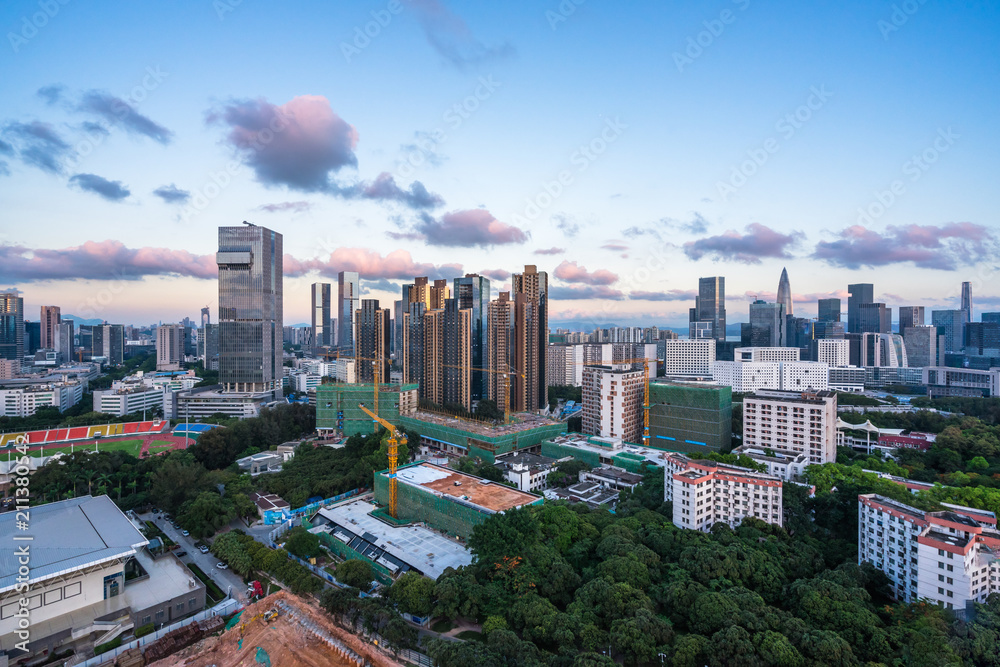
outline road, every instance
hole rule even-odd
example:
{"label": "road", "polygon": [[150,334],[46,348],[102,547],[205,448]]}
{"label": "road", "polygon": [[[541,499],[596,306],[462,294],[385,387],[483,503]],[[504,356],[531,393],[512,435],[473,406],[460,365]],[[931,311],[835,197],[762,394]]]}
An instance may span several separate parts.
{"label": "road", "polygon": [[151,520],[165,535],[178,544],[181,550],[186,551],[186,555],[180,559],[184,564],[196,564],[224,593],[228,593],[243,604],[247,604],[246,585],[241,577],[229,570],[221,570],[215,566],[220,560],[210,553],[204,555],[194,547],[195,539],[189,536],[185,537],[167,521],[162,519],[156,519],[152,513],[137,515],[143,520]]}

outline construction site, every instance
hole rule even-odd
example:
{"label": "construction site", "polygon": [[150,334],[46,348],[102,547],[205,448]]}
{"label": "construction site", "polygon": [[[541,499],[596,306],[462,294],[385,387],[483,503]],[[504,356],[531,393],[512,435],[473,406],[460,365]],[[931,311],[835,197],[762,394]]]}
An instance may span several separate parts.
{"label": "construction site", "polygon": [[[499,483],[422,461],[397,468],[397,519],[401,522],[425,523],[432,528],[463,539],[468,539],[474,526],[484,522],[492,515],[519,507],[543,503],[543,498]],[[390,502],[391,473],[382,470],[374,476],[374,493],[376,502],[386,505]]]}
{"label": "construction site", "polygon": [[492,464],[497,456],[516,450],[536,448],[545,440],[566,432],[566,424],[538,414],[526,413],[512,413],[510,423],[495,424],[491,422],[463,419],[425,410],[418,410],[410,414],[399,414],[398,425],[406,430],[419,434],[421,445],[451,453],[479,458]]}
{"label": "construction site", "polygon": [[[181,638],[175,638],[169,654],[157,652],[156,643],[146,649],[146,657],[155,659],[144,663],[152,667],[230,667],[263,665],[269,667],[360,667],[365,665],[392,667],[403,664],[381,654],[356,636],[336,626],[325,612],[309,601],[282,591],[249,605],[226,625],[222,634],[209,636],[194,643],[184,643]],[[143,666],[142,656],[138,656],[139,662],[131,661],[123,653],[116,664],[122,667]]]}

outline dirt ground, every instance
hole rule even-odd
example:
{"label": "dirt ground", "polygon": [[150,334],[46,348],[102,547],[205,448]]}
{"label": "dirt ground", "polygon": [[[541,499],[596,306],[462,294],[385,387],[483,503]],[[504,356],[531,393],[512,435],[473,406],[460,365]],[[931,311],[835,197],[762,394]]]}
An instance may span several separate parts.
{"label": "dirt ground", "polygon": [[259,615],[275,607],[275,601],[280,599],[319,626],[377,667],[395,667],[402,664],[380,654],[364,641],[334,625],[327,614],[314,604],[302,598],[281,591],[247,607],[236,626],[219,636],[206,638],[190,647],[150,665],[149,667],[254,667],[261,664],[256,658],[258,647],[266,651],[273,667],[349,667],[355,664],[341,657],[322,641],[287,614],[281,612],[276,619],[266,622]]}

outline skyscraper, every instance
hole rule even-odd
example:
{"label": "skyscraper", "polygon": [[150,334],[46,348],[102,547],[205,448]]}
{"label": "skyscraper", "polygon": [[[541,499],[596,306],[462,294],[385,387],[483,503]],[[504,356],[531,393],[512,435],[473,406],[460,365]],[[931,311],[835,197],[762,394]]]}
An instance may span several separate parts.
{"label": "skyscraper", "polygon": [[21,361],[24,355],[24,333],[23,300],[18,290],[11,288],[0,293],[0,358],[11,360]]}
{"label": "skyscraper", "polygon": [[341,271],[338,275],[338,291],[337,314],[339,329],[338,348],[343,354],[354,355],[354,315],[360,304],[360,281],[358,272]]}
{"label": "skyscraper", "polygon": [[787,316],[793,315],[792,297],[789,280],[786,268],[783,268],[779,279],[776,302],[780,304],[784,307],[784,315]]}
{"label": "skyscraper", "polygon": [[903,335],[908,357],[908,365],[919,368],[938,365],[939,359],[939,352],[938,347],[939,337],[937,327],[930,325],[917,325],[908,327],[903,330]]}
{"label": "skyscraper", "polygon": [[379,365],[379,383],[388,383],[390,357],[389,353],[390,321],[389,310],[380,308],[379,299],[362,299],[360,308],[355,313],[355,330],[354,335],[357,363],[356,368],[359,382],[366,383],[374,382],[375,363]]}
{"label": "skyscraper", "polygon": [[40,313],[40,347],[46,349],[55,349],[55,342],[58,325],[61,320],[61,310],[59,306],[41,306]]}
{"label": "skyscraper", "polygon": [[689,310],[689,323],[694,325],[695,330],[699,328],[697,323],[710,322],[711,337],[719,341],[725,341],[726,333],[725,284],[725,277],[708,277],[699,279],[699,291],[695,301],[695,307]]}
{"label": "skyscraper", "polygon": [[923,326],[925,322],[925,306],[901,306],[899,309],[899,319],[898,330],[900,334],[905,334],[906,328]]}
{"label": "skyscraper", "polygon": [[841,299],[838,298],[818,299],[818,321],[823,322],[841,322]]}
{"label": "skyscraper", "polygon": [[861,303],[857,307],[858,317],[857,325],[858,327],[858,333],[891,333],[891,308],[887,307],[885,303]]}
{"label": "skyscraper", "polygon": [[[457,308],[471,310],[471,366],[478,369],[486,367],[485,349],[487,344],[487,319],[490,296],[490,282],[488,278],[474,274],[466,274],[466,276],[453,279],[453,296],[458,302]],[[486,397],[487,372],[479,370],[472,370],[471,398],[474,402]]]}
{"label": "skyscraper", "polygon": [[961,287],[961,304],[960,309],[965,312],[965,322],[971,322],[972,320],[973,305],[972,296],[972,282],[962,282]]}
{"label": "skyscraper", "polygon": [[225,392],[272,392],[276,399],[282,397],[283,269],[283,235],[266,228],[246,223],[242,226],[219,227],[219,250],[216,257],[219,271],[219,378]]}
{"label": "skyscraper", "polygon": [[515,347],[514,367],[517,372],[514,385],[517,389],[512,394],[512,405],[516,405],[518,410],[533,411],[544,409],[548,403],[546,372],[546,363],[548,343],[548,321],[547,316],[548,296],[547,273],[537,271],[536,265],[525,265],[523,273],[512,275],[512,288],[515,304]]}
{"label": "skyscraper", "polygon": [[157,328],[156,347],[156,369],[166,371],[180,370],[183,359],[183,347],[184,327],[180,324],[162,324]]}
{"label": "skyscraper", "polygon": [[961,310],[938,310],[932,311],[932,324],[939,328],[939,334],[944,336],[944,352],[958,353],[963,351],[965,334],[965,311]]}
{"label": "skyscraper", "polygon": [[487,398],[494,401],[500,410],[504,408],[513,378],[507,374],[513,364],[513,344],[515,315],[514,302],[510,300],[510,292],[500,292],[497,298],[489,303],[487,322],[487,366],[492,372],[487,374]]}
{"label": "skyscraper", "polygon": [[848,333],[860,333],[863,331],[860,326],[860,308],[862,304],[869,304],[874,302],[874,288],[873,284],[854,284],[848,286],[849,295],[848,302],[848,325],[847,329]]}
{"label": "skyscraper", "polygon": [[471,308],[462,308],[458,299],[453,298],[445,300],[441,321],[441,339],[442,383],[442,405],[458,404],[464,406],[466,410],[471,410],[472,402],[472,349],[473,312]]}
{"label": "skyscraper", "polygon": [[[122,365],[124,358],[124,326],[120,324],[103,324],[89,327],[89,341],[85,344],[85,325],[80,326],[81,347],[89,351],[91,357],[100,357],[105,359],[107,364],[113,366]],[[184,360],[182,355],[179,360]]]}
{"label": "skyscraper", "polygon": [[328,283],[313,283],[311,287],[311,302],[313,341],[314,347],[333,346],[331,338],[332,330],[332,316],[331,312],[332,304],[332,285]]}
{"label": "skyscraper", "polygon": [[201,327],[203,328],[211,323],[210,320],[210,310],[208,306],[206,306],[201,309]]}
{"label": "skyscraper", "polygon": [[72,361],[76,358],[75,349],[75,322],[71,319],[61,319],[57,328],[57,332],[54,350],[58,353],[59,363],[67,363]]}
{"label": "skyscraper", "polygon": [[762,300],[756,300],[749,307],[750,332],[749,347],[782,347],[787,345],[786,332],[786,320],[783,303],[768,303]]}

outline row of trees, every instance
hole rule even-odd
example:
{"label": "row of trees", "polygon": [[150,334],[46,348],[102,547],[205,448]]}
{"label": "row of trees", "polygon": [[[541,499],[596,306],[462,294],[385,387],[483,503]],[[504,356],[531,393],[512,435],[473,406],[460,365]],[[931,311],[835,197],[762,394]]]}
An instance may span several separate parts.
{"label": "row of trees", "polygon": [[270,549],[241,531],[233,530],[223,534],[214,540],[210,551],[216,556],[230,565],[233,571],[247,579],[256,572],[265,572],[286,586],[292,592],[299,595],[315,594],[322,590],[324,584],[306,568],[290,559],[285,549]]}

